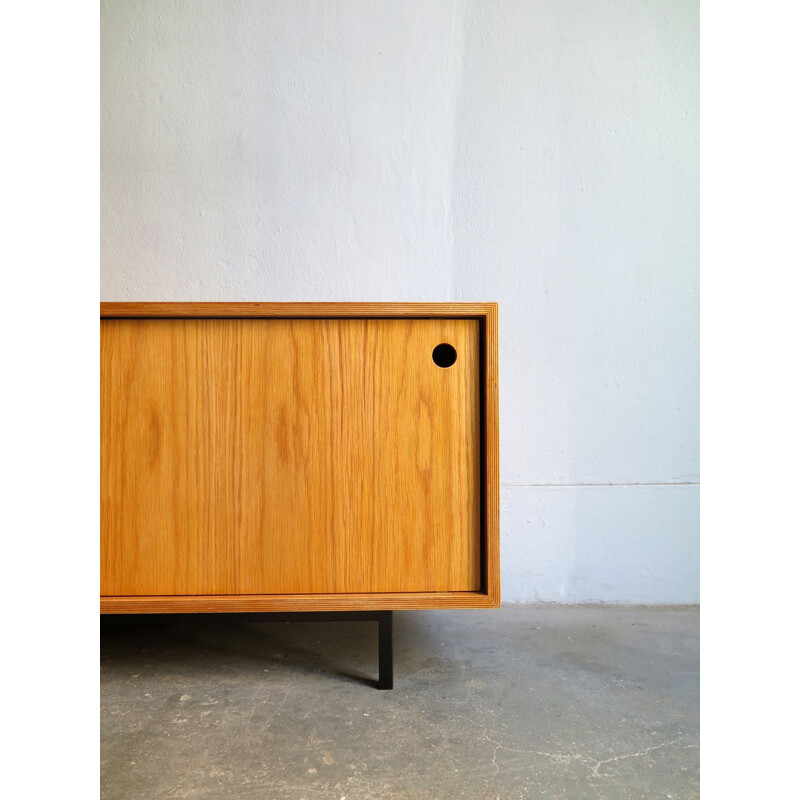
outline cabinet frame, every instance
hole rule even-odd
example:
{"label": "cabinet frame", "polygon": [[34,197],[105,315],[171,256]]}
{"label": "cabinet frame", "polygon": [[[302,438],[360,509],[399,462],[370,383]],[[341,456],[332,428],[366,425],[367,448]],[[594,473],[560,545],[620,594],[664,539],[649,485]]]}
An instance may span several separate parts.
{"label": "cabinet frame", "polygon": [[489,608],[500,606],[499,451],[498,331],[498,303],[109,303],[100,303],[100,319],[196,319],[287,318],[330,319],[360,318],[365,319],[463,318],[478,320],[480,329],[480,353],[481,549],[481,590],[476,592],[416,592],[321,594],[118,596],[100,596],[100,612],[109,614],[170,613],[322,611],[428,609],[437,608]]}

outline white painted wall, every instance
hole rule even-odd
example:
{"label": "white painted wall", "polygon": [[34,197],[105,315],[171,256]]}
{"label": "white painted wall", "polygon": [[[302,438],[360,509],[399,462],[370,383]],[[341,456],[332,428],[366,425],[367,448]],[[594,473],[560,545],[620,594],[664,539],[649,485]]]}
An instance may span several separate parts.
{"label": "white painted wall", "polygon": [[696,0],[539,0],[513,2],[185,0],[108,0],[102,4],[102,296],[103,300],[457,301],[498,300],[501,313],[501,397],[503,598],[508,601],[697,602],[698,594],[698,10]]}

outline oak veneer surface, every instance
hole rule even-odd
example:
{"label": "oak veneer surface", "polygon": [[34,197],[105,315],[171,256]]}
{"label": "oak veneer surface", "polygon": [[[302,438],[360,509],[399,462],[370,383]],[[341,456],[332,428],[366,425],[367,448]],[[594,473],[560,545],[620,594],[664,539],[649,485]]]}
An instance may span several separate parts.
{"label": "oak veneer surface", "polygon": [[[479,321],[472,319],[122,319],[101,319],[101,595],[109,596],[324,594],[416,592],[478,592],[481,586]],[[442,341],[454,345],[459,356],[447,370],[433,364],[431,350]]]}

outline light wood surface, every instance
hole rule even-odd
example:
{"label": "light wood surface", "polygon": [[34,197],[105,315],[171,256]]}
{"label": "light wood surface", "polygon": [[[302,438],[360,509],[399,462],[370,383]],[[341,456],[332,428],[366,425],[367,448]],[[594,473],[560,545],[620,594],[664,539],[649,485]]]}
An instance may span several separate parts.
{"label": "light wood surface", "polygon": [[[264,595],[295,595],[295,605],[307,607],[297,596],[310,596],[318,608],[360,608],[355,594],[372,593],[364,603],[406,592],[407,601],[435,605],[430,593],[451,593],[454,605],[495,604],[499,602],[499,571],[496,565],[496,462],[484,465],[481,478],[481,449],[496,459],[496,362],[483,364],[483,371],[495,370],[485,401],[495,420],[485,419],[481,446],[480,317],[487,314],[487,304],[450,312],[450,318],[343,318],[373,315],[367,304],[103,304],[101,325],[101,591],[105,610],[127,602],[164,610],[204,602],[198,596],[218,595],[218,609],[237,594],[249,605],[239,610],[266,610],[264,603],[287,603]],[[457,348],[458,360],[453,367],[441,369],[430,359],[433,346],[447,341]],[[382,316],[434,316],[429,303],[410,313],[409,304],[381,304]],[[453,306],[437,306],[439,316]],[[336,316],[336,319],[290,318]],[[488,501],[481,503],[482,484]],[[493,335],[487,324],[487,345]]]}
{"label": "light wood surface", "polygon": [[210,613],[317,611],[378,610],[401,610],[447,608],[491,608],[499,606],[499,599],[482,592],[437,592],[421,593],[408,592],[402,593],[310,594],[263,595],[101,597],[101,613],[125,614],[158,613]]}
{"label": "light wood surface", "polygon": [[253,317],[274,318],[348,318],[375,318],[464,317],[482,319],[497,314],[497,303],[300,303],[266,302],[234,303],[212,302],[191,303],[107,302],[100,304],[100,317],[105,318],[245,318]]}
{"label": "light wood surface", "polygon": [[480,326],[481,458],[481,578],[479,591],[307,594],[101,596],[101,613],[209,612],[429,608],[480,608],[497,607],[500,603],[499,492],[498,307],[496,303],[102,303],[100,317],[113,319],[228,318],[266,319],[299,317],[316,319],[365,318],[377,319],[388,318],[464,318],[477,320]]}
{"label": "light wood surface", "polygon": [[484,541],[482,556],[482,587],[492,606],[499,607],[501,602],[500,569],[500,463],[499,440],[499,311],[497,303],[487,303],[485,307],[485,315],[483,319],[483,340],[481,351],[483,362],[482,376],[483,410],[482,442],[483,450],[482,462],[483,478],[483,519]]}

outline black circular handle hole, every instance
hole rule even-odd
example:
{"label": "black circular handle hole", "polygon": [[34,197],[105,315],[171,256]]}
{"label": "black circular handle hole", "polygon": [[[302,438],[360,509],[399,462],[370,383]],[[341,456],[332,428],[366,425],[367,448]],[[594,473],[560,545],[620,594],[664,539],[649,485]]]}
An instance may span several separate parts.
{"label": "black circular handle hole", "polygon": [[435,364],[442,368],[449,368],[457,361],[457,354],[456,350],[452,345],[445,343],[441,343],[434,348],[432,354],[432,358]]}

